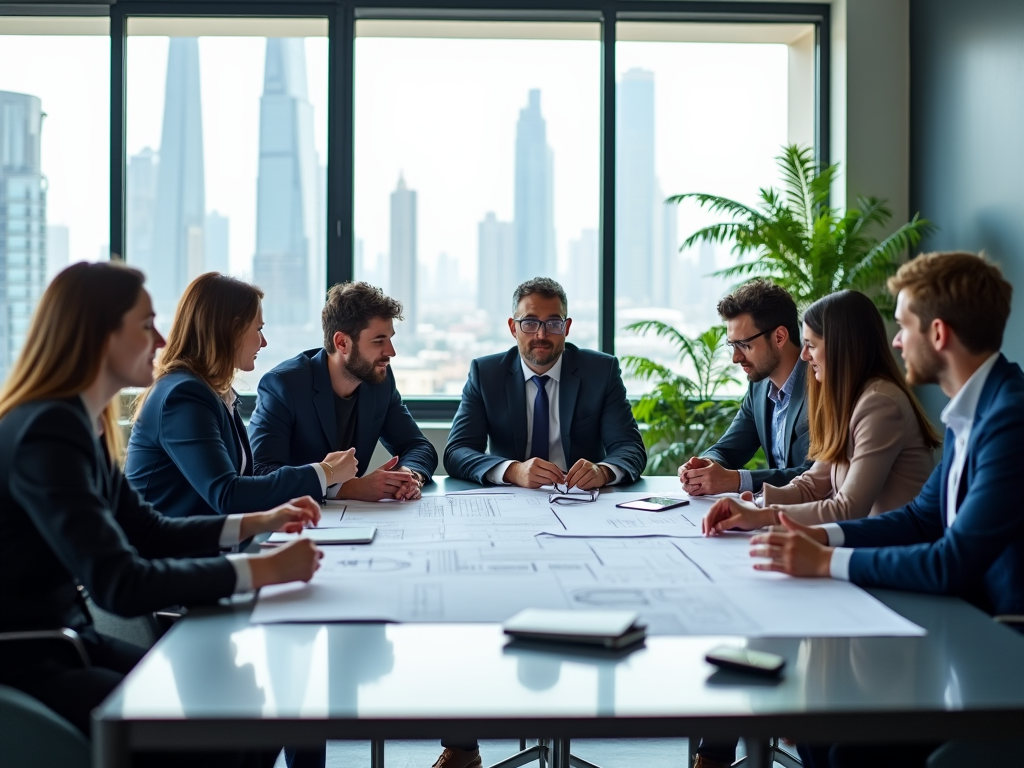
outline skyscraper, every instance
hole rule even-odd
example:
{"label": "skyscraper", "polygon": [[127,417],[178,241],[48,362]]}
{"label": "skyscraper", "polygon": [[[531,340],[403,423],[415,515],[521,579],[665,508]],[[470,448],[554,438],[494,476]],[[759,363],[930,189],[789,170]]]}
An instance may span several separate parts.
{"label": "skyscraper", "polygon": [[598,293],[598,229],[583,229],[579,238],[569,242],[569,271],[565,284],[570,296],[582,302],[589,300],[596,301]]}
{"label": "skyscraper", "polygon": [[678,210],[676,205],[663,202],[666,196],[656,179],[653,195],[653,238],[651,268],[651,304],[661,307],[676,306],[676,303],[685,303],[685,297],[681,295],[680,286],[675,282],[679,276],[677,267],[679,259],[678,248]]}
{"label": "skyscraper", "polygon": [[503,317],[509,310],[513,291],[518,283],[516,271],[515,223],[499,221],[493,212],[488,212],[478,226],[478,275],[477,306],[491,314]]}
{"label": "skyscraper", "polygon": [[[128,159],[126,185],[126,251],[124,255],[128,264],[143,270],[151,280],[155,276],[153,272],[153,259],[154,219],[156,211],[159,167],[158,156],[151,148],[147,147]],[[161,317],[162,321],[169,321],[170,317]]]}
{"label": "skyscraper", "polygon": [[203,269],[203,230],[205,219],[205,188],[198,38],[170,37],[158,178],[153,225],[152,258],[147,270],[147,286],[151,293],[158,318],[169,323],[177,302],[191,278]]}
{"label": "skyscraper", "polygon": [[48,224],[46,228],[46,274],[45,281],[47,285],[52,278],[70,264],[70,234],[69,227],[65,225]]}
{"label": "skyscraper", "polygon": [[46,214],[47,182],[41,171],[41,132],[43,115],[39,98],[31,95],[0,91],[0,383],[6,378],[23,345],[32,313],[45,287],[46,273]]}
{"label": "skyscraper", "polygon": [[314,143],[312,105],[308,102],[304,40],[300,38],[267,38],[264,87],[260,108],[260,148],[257,197],[257,239],[253,267],[254,280],[266,293],[264,314],[266,322],[284,326],[299,326],[317,321],[324,284],[318,227],[320,217],[319,166]]}
{"label": "skyscraper", "polygon": [[546,137],[546,123],[541,113],[539,88],[529,90],[527,106],[520,111],[516,139],[514,216],[516,260],[515,280],[519,282],[537,276],[553,276],[557,267],[556,257],[553,200],[553,154]]}
{"label": "skyscraper", "polygon": [[204,271],[216,271],[226,275],[230,272],[229,247],[229,218],[213,211],[206,215],[204,230]]}
{"label": "skyscraper", "polygon": [[647,70],[632,68],[623,75],[618,85],[616,104],[616,279],[618,297],[626,299],[634,306],[642,306],[651,304],[655,237],[654,225],[655,211],[654,109],[654,74]]}
{"label": "skyscraper", "polygon": [[404,309],[403,314],[411,335],[415,333],[417,325],[416,299],[417,281],[417,193],[406,186],[404,175],[400,175],[396,190],[390,195],[390,295],[402,302]]}

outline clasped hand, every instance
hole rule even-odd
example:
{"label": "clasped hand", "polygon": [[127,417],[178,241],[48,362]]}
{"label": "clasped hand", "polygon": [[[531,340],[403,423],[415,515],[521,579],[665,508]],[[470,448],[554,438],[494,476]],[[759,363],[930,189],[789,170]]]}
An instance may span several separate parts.
{"label": "clasped hand", "polygon": [[582,490],[588,490],[605,486],[614,478],[614,474],[607,467],[585,459],[580,459],[565,473],[556,465],[548,461],[535,457],[522,462],[513,462],[506,470],[503,477],[504,481],[524,488],[539,488],[545,485],[563,484],[569,488],[576,487]]}
{"label": "clasped hand", "polygon": [[398,467],[400,457],[396,456],[378,468],[360,478],[353,478],[343,485],[339,493],[338,498],[368,501],[378,501],[382,499],[413,500],[420,498],[422,484],[414,471],[406,466]]}
{"label": "clasped hand", "polygon": [[740,479],[738,471],[726,469],[712,460],[704,458],[693,457],[680,467],[677,473],[684,490],[692,496],[709,495],[735,491],[739,490]]}

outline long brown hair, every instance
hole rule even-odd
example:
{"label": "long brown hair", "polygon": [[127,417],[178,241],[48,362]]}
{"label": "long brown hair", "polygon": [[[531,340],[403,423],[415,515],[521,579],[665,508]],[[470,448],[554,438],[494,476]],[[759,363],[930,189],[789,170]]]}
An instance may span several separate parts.
{"label": "long brown hair", "polygon": [[882,317],[867,295],[854,291],[844,290],[819,299],[804,311],[803,321],[814,333],[824,339],[825,364],[820,384],[809,371],[807,381],[810,446],[808,458],[835,464],[847,462],[846,451],[852,414],[858,399],[868,381],[879,378],[892,382],[906,395],[913,409],[925,444],[930,448],[938,447],[940,441],[898,367],[891,352]]}
{"label": "long brown hair", "polygon": [[[122,326],[124,317],[137,303],[144,281],[143,273],[115,262],[86,263],[82,262],[68,267],[59,273],[45,290],[33,314],[22,350],[0,393],[0,418],[24,403],[41,400],[68,398],[80,394],[93,384],[101,371],[104,353],[110,336]],[[111,458],[115,460],[121,455],[122,441],[118,420],[120,412],[120,397],[114,397],[101,415],[104,442]]]}
{"label": "long brown hair", "polygon": [[[244,334],[256,317],[264,294],[258,287],[232,277],[210,271],[194,279],[187,287],[178,304],[166,345],[157,360],[154,382],[173,372],[188,371],[202,379],[219,395],[224,396],[230,389],[234,375],[234,362],[237,349]],[[134,412],[137,417],[152,387],[148,388],[137,400]]]}

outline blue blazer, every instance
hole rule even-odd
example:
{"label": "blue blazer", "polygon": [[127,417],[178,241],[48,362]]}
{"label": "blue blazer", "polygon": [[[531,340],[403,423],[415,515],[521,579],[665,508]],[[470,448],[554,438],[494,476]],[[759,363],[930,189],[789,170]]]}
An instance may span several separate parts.
{"label": "blue blazer", "polygon": [[[153,386],[134,424],[127,451],[125,475],[144,499],[167,516],[222,515],[266,510],[299,496],[308,495],[318,499],[323,495],[319,475],[311,466],[287,467],[263,477],[253,477],[253,459],[246,431],[237,411],[229,412],[221,398],[200,378],[188,372],[178,372],[161,377]],[[245,474],[239,473],[243,449],[246,455]]]}
{"label": "blue blazer", "polygon": [[[567,343],[564,350],[559,393],[559,410],[562,445],[569,467],[581,458],[611,463],[622,469],[630,482],[639,479],[647,463],[645,447],[628,401],[616,357],[585,349]],[[488,470],[507,460],[524,461],[527,457],[526,389],[518,348],[514,347],[506,352],[479,358],[473,361],[444,454],[444,465],[450,476],[483,484]]]}
{"label": "blue blazer", "polygon": [[[285,466],[306,464],[322,460],[328,453],[337,450],[338,442],[334,392],[331,385],[326,352],[323,348],[306,351],[280,364],[263,376],[258,386],[257,406],[250,420],[249,429],[256,475],[271,473]],[[401,464],[419,472],[429,480],[437,466],[438,457],[435,450],[416,424],[397,390],[393,373],[389,366],[385,381],[380,384],[361,383],[356,391],[358,399],[355,445],[359,477],[367,471],[378,439],[392,455],[399,455]]]}
{"label": "blue blazer", "polygon": [[809,439],[806,399],[806,363],[798,360],[790,402],[786,411],[785,432],[787,442],[785,467],[777,467],[772,448],[773,444],[772,417],[774,404],[768,397],[768,379],[750,384],[739,411],[725,434],[703,456],[715,461],[727,469],[742,469],[763,446],[769,469],[751,471],[753,491],[760,491],[765,482],[775,486],[786,485],[795,477],[810,469],[813,462],[808,461]]}
{"label": "blue blazer", "polygon": [[1024,614],[1024,512],[1020,498],[1020,448],[1024,443],[1024,375],[1018,365],[1010,363],[1001,354],[982,389],[967,450],[967,459],[959,490],[961,500],[953,526],[947,526],[946,487],[953,455],[953,433],[947,430],[942,463],[936,468],[918,496],[903,508],[862,520],[841,523],[846,546],[856,548],[850,563],[850,579],[857,584],[962,596],[987,612],[998,614]]}

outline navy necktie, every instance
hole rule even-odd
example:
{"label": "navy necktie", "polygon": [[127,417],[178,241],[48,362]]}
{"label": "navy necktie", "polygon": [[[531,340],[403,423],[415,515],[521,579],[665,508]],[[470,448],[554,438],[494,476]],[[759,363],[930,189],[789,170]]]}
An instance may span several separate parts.
{"label": "navy necktie", "polygon": [[535,457],[547,461],[549,457],[549,401],[545,386],[550,377],[546,376],[533,376],[531,380],[537,387],[537,391],[534,403],[533,418],[533,427],[530,457]]}

